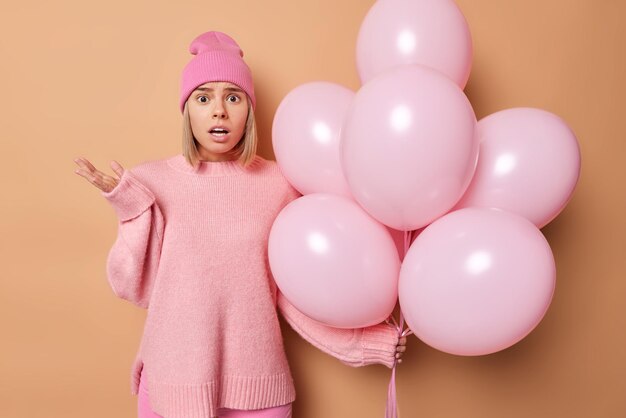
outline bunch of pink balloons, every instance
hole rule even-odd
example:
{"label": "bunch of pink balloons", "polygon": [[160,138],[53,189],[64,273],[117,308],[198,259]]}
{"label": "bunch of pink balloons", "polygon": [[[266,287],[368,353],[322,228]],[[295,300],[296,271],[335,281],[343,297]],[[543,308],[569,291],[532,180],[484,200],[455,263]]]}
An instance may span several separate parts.
{"label": "bunch of pink balloons", "polygon": [[[574,133],[560,117],[541,109],[522,107],[502,110],[477,121],[472,105],[463,91],[469,76],[473,52],[471,36],[465,19],[453,0],[380,0],[372,6],[362,24],[357,38],[356,61],[362,84],[357,92],[324,80],[307,83],[292,89],[279,105],[271,128],[276,159],[285,177],[303,196],[286,205],[274,222],[269,237],[268,253],[271,270],[281,292],[302,312],[325,324],[349,329],[377,324],[391,315],[398,300],[409,327],[420,340],[441,351],[461,355],[482,355],[505,349],[525,337],[541,321],[550,304],[555,289],[556,271],[551,249],[540,229],[556,217],[570,200],[580,175],[580,150]],[[404,250],[398,243],[398,233],[405,236]]]}

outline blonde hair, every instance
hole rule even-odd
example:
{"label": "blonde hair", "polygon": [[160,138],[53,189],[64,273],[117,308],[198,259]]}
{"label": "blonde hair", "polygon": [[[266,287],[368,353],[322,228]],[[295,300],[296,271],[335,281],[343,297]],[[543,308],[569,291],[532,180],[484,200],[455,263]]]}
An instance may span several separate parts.
{"label": "blonde hair", "polygon": [[[235,146],[232,151],[237,155],[238,162],[246,168],[256,155],[258,141],[255,117],[253,108],[250,99],[246,94],[248,105],[248,112],[245,129],[241,139]],[[196,168],[199,164],[200,160],[195,137],[193,136],[187,102],[185,102],[183,112],[183,121],[182,148],[183,154],[188,163]]]}

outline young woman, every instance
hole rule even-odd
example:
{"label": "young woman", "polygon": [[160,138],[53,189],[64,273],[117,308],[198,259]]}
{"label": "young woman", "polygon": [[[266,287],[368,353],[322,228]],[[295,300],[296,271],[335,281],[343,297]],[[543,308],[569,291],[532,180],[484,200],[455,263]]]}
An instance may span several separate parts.
{"label": "young woman", "polygon": [[257,141],[254,113],[256,103],[251,73],[236,42],[222,32],[206,32],[194,39],[189,49],[195,57],[184,67],[181,83],[180,109],[183,115],[183,153],[167,158],[143,163],[127,170],[113,160],[111,167],[118,177],[110,176],[98,170],[84,157],[75,160],[79,167],[76,172],[98,188],[112,206],[119,220],[117,238],[107,257],[107,277],[115,295],[148,310],[144,331],[131,374],[131,392],[138,395],[139,417],[196,418],[231,417],[291,417],[291,405],[295,398],[295,389],[284,349],[277,313],[277,308],[292,328],[313,345],[353,367],[379,363],[392,368],[405,350],[406,337],[399,338],[397,327],[387,322],[359,329],[341,329],[323,325],[302,314],[281,295],[270,273],[267,252],[269,231],[276,216],[285,205],[300,195],[283,176],[275,162],[256,155]]}

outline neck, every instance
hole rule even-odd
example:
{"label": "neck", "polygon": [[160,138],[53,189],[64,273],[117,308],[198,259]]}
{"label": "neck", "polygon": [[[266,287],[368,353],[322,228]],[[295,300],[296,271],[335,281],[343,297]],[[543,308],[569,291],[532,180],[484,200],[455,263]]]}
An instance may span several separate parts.
{"label": "neck", "polygon": [[[205,161],[200,160],[197,167],[194,167],[188,163],[183,154],[178,154],[167,161],[171,167],[189,174],[204,176],[220,176],[246,173],[250,167],[247,168],[240,164],[238,160]],[[261,163],[261,158],[255,155],[256,165]]]}
{"label": "neck", "polygon": [[209,151],[202,147],[198,147],[198,156],[200,161],[207,162],[214,162],[233,161],[237,159],[238,157],[232,150],[227,152],[221,153],[213,153]]}
{"label": "neck", "polygon": [[206,162],[218,162],[233,161],[237,159],[237,156],[232,155],[228,154],[219,154],[217,155],[213,154],[209,156],[201,155],[199,157],[199,161]]}

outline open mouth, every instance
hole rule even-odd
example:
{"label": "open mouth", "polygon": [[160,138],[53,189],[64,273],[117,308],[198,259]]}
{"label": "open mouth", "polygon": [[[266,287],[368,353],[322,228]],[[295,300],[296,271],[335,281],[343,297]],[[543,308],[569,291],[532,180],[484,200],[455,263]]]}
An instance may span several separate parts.
{"label": "open mouth", "polygon": [[212,129],[209,131],[213,136],[218,137],[225,137],[229,132],[228,130],[219,128],[214,128],[216,129]]}

